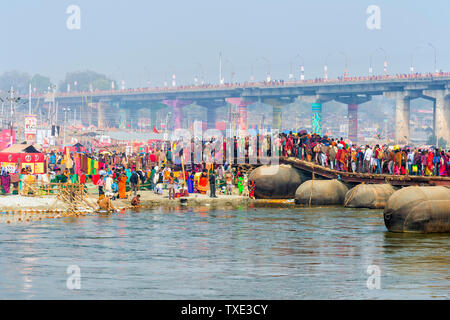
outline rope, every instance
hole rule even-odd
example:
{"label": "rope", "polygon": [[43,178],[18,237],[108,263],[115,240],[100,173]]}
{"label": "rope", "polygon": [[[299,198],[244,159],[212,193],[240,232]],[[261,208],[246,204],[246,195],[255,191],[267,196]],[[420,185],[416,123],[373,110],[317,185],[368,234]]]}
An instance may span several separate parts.
{"label": "rope", "polygon": [[359,185],[358,185],[354,187],[348,199],[345,201],[344,206],[345,208],[349,202],[353,199],[354,194],[356,191]]}

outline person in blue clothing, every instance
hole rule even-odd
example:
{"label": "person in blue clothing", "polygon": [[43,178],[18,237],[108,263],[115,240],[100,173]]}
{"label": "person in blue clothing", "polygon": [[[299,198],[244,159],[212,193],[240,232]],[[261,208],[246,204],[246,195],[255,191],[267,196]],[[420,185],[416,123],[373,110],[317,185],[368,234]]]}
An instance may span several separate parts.
{"label": "person in blue clothing", "polygon": [[194,183],[194,173],[195,172],[191,171],[188,178],[188,193],[193,193],[195,192]]}
{"label": "person in blue clothing", "polygon": [[50,164],[55,165],[56,163],[56,156],[53,151],[52,151],[50,155]]}
{"label": "person in blue clothing", "polygon": [[436,149],[435,148],[433,160],[434,168],[434,175],[437,176],[439,175],[440,160],[441,160],[440,154],[438,150]]}
{"label": "person in blue clothing", "polygon": [[111,185],[111,187],[113,194],[114,194],[112,198],[113,200],[117,199],[118,195],[117,192],[118,194],[118,184],[115,180]]}

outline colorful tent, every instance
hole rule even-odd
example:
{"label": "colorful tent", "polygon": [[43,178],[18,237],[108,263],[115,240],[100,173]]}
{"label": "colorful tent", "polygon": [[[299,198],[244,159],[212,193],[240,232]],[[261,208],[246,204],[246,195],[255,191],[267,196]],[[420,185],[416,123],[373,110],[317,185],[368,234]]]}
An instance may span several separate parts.
{"label": "colorful tent", "polygon": [[0,152],[0,167],[6,167],[9,172],[14,172],[17,164],[20,169],[30,167],[32,174],[41,174],[45,173],[45,154],[38,151],[33,145],[19,144],[15,144],[10,147],[5,149]]}

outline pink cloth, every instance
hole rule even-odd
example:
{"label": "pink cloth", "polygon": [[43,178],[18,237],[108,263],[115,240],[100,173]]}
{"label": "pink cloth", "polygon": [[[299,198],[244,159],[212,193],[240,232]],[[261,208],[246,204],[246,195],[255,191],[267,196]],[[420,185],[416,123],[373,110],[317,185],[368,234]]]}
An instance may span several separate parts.
{"label": "pink cloth", "polygon": [[77,153],[74,157],[75,163],[75,172],[78,176],[79,175],[81,174],[81,170],[80,159],[78,154]]}

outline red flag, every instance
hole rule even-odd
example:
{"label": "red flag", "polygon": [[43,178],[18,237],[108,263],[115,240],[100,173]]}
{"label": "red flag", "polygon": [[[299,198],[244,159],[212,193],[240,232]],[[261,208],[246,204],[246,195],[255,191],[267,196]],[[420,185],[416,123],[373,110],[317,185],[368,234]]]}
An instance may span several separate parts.
{"label": "red flag", "polygon": [[154,125],[153,128],[153,132],[155,133],[159,133],[159,132],[155,127]]}

